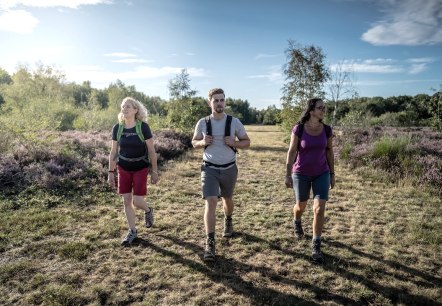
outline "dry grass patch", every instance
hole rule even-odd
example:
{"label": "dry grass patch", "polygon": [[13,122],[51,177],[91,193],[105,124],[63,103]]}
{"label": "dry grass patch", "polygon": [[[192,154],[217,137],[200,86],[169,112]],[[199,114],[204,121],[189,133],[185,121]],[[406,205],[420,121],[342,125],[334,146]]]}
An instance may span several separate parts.
{"label": "dry grass patch", "polygon": [[307,239],[295,241],[292,231],[293,192],[284,187],[286,144],[282,140],[288,136],[274,127],[251,126],[246,128],[253,142],[250,150],[241,150],[238,157],[239,177],[235,198],[234,228],[236,233],[231,239],[222,239],[222,208],[218,207],[216,231],[218,258],[212,265],[202,262],[204,241],[203,204],[200,193],[200,175],[201,151],[192,151],[163,167],[159,185],[149,187],[148,200],[155,209],[156,223],[152,229],[142,228],[142,213],[138,211],[139,238],[132,247],[122,248],[118,243],[127,230],[121,200],[113,193],[94,193],[93,205],[64,203],[49,207],[42,205],[32,208],[21,205],[15,210],[10,202],[1,204],[0,219],[2,225],[0,271],[0,304],[29,305],[84,305],[291,305],[295,304],[360,305],[425,305],[441,303],[441,206],[440,199],[408,187],[396,187],[370,181],[343,167],[336,166],[337,188],[332,191],[326,214],[324,241],[325,265],[313,265],[310,260],[310,247],[312,214],[311,209],[305,213],[304,221]]}

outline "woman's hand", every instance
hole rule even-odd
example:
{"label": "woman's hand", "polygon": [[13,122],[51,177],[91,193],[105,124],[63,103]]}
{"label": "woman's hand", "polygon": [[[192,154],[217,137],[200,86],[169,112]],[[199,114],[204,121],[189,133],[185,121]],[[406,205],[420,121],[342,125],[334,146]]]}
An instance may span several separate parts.
{"label": "woman's hand", "polygon": [[115,188],[116,187],[115,180],[115,172],[108,172],[108,178],[107,180],[108,184],[111,188]]}
{"label": "woman's hand", "polygon": [[156,184],[158,182],[159,178],[158,172],[154,171],[152,171],[150,172],[151,176],[151,184]]}
{"label": "woman's hand", "polygon": [[286,176],[285,179],[285,184],[287,188],[293,188],[293,184],[292,177],[290,176]]}
{"label": "woman's hand", "polygon": [[331,174],[330,177],[330,189],[333,189],[335,185],[335,174]]}

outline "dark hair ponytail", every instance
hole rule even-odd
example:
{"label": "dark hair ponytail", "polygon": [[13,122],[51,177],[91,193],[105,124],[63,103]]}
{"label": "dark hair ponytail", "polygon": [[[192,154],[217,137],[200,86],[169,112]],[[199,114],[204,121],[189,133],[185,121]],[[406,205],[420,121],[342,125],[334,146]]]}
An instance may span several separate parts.
{"label": "dark hair ponytail", "polygon": [[[312,98],[307,101],[307,106],[305,110],[303,112],[297,124],[305,124],[310,118],[310,112],[314,110],[317,102],[322,101],[322,99],[318,98]],[[322,122],[322,120],[319,121]]]}

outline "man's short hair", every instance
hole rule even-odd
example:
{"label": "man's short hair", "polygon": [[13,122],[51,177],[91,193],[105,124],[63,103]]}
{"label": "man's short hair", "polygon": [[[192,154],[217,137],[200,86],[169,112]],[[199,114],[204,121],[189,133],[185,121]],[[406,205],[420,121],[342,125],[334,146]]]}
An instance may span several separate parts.
{"label": "man's short hair", "polygon": [[209,89],[208,97],[209,101],[211,100],[213,95],[218,94],[223,94],[225,98],[225,94],[223,89],[219,88],[214,88],[210,90]]}

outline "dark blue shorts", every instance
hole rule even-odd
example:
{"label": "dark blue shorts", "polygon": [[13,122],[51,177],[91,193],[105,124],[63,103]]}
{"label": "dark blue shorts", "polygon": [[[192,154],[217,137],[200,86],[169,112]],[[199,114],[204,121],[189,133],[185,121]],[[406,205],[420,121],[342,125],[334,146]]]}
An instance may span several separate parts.
{"label": "dark blue shorts", "polygon": [[304,202],[308,200],[310,196],[310,190],[313,190],[313,198],[319,196],[319,199],[328,201],[328,199],[330,184],[330,172],[326,172],[317,176],[310,176],[292,173],[293,187],[295,194],[296,202]]}

